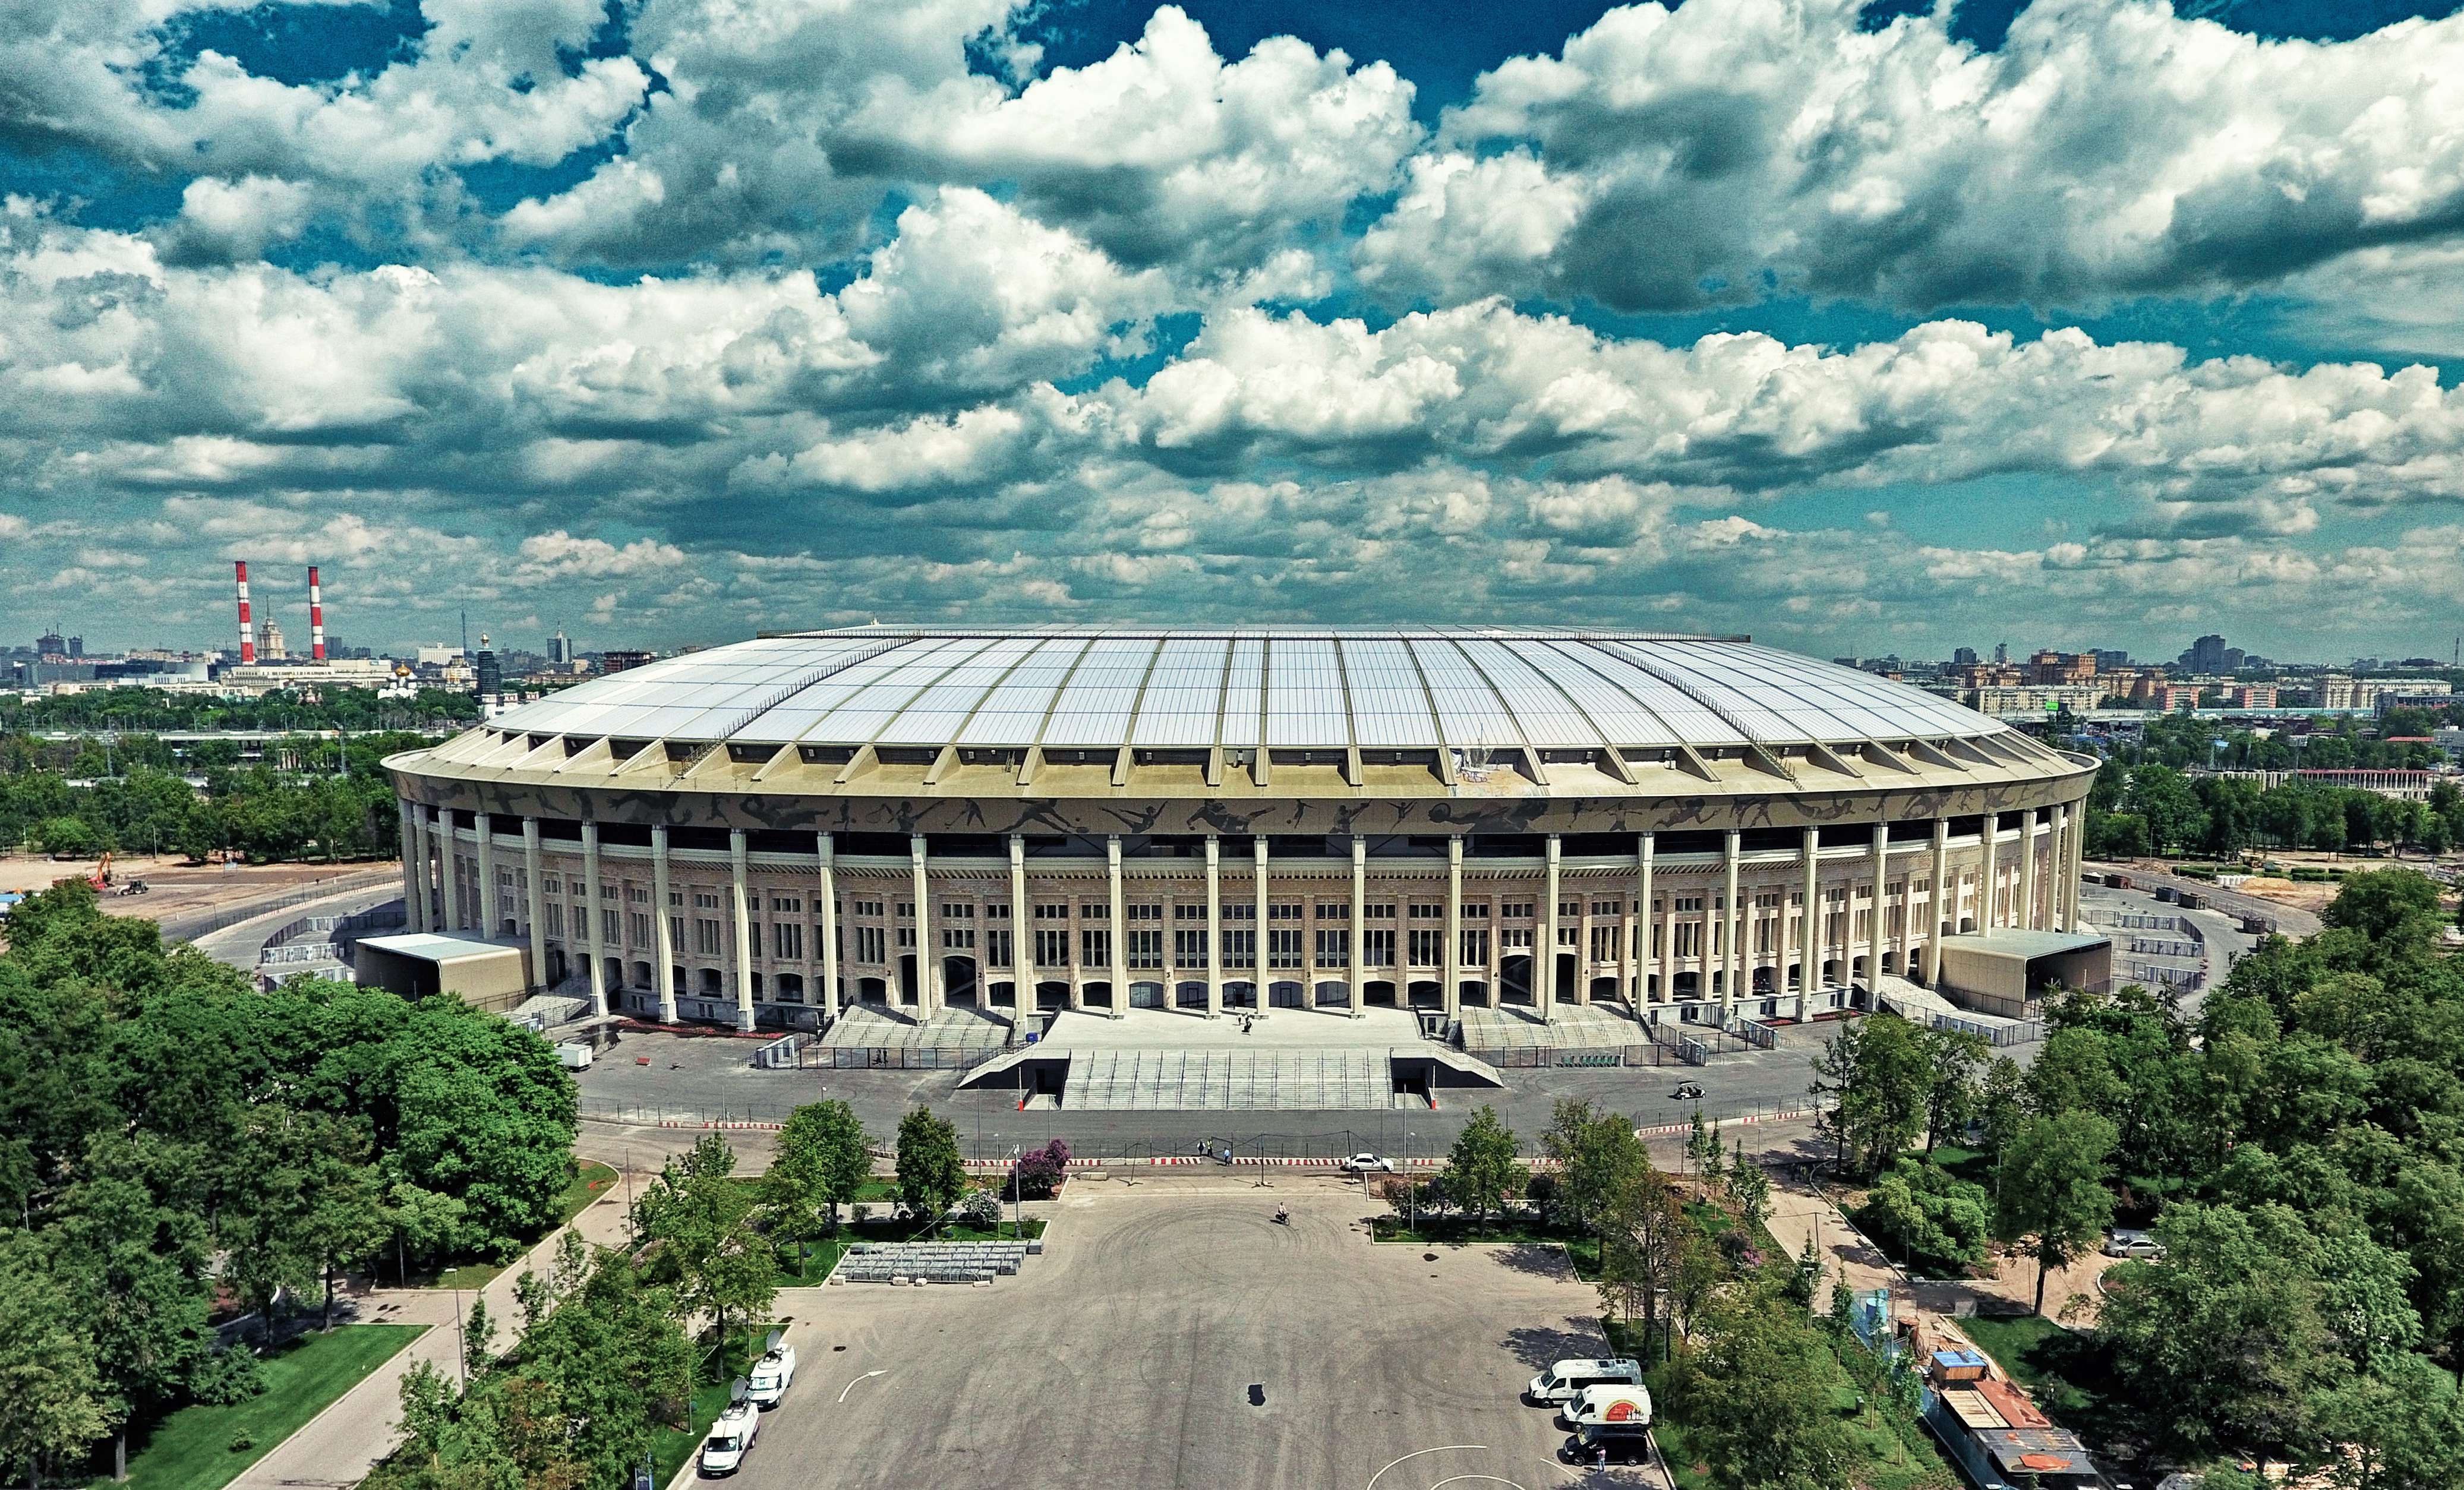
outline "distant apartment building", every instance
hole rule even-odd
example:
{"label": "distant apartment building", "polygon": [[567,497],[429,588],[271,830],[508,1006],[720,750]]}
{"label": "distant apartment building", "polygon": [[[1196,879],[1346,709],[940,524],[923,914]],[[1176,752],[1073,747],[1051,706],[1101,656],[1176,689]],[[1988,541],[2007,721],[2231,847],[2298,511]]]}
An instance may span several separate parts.
{"label": "distant apartment building", "polygon": [[657,659],[654,652],[632,650],[611,650],[601,653],[601,670],[605,673],[614,673],[645,666]]}
{"label": "distant apartment building", "polygon": [[2150,690],[2150,701],[2155,708],[2167,712],[2191,711],[2197,707],[2200,690],[2193,685],[2159,684]]}
{"label": "distant apartment building", "polygon": [[2092,710],[2101,702],[2103,691],[2097,687],[1991,687],[1974,690],[1964,700],[1980,712],[1994,715],[2043,712],[2064,708],[2076,711]]}
{"label": "distant apartment building", "polygon": [[2223,690],[2226,707],[2246,710],[2272,710],[2278,707],[2279,690],[2274,684],[2235,686]]}
{"label": "distant apartment building", "polygon": [[2098,670],[2096,653],[2065,653],[2050,650],[2039,650],[2030,659],[2028,682],[2035,685],[2057,687],[2085,687],[2094,684]]}

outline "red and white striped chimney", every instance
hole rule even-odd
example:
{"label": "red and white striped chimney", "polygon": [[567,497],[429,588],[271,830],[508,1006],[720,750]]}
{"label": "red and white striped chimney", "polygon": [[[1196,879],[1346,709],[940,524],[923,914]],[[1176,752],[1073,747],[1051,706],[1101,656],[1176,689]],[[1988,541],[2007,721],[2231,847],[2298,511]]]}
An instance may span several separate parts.
{"label": "red and white striped chimney", "polygon": [[253,665],[255,660],[254,644],[250,603],[247,564],[243,561],[236,561],[238,617],[240,632],[240,660],[242,665]]}
{"label": "red and white striped chimney", "polygon": [[325,644],[318,567],[312,566],[308,570],[309,583],[309,601],[313,660],[321,663],[326,659]]}

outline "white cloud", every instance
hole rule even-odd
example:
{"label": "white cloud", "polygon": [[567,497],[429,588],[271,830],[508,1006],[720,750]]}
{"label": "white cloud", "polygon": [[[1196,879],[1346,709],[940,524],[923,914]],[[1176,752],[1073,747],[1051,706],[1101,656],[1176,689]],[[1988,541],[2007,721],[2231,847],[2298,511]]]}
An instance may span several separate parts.
{"label": "white cloud", "polygon": [[1518,57],[1483,76],[1475,99],[1446,114],[1437,152],[1412,162],[1412,186],[1357,249],[1363,277],[1392,296],[1464,300],[1494,293],[1593,298],[1621,310],[1675,308],[1762,296],[1767,273],[1781,288],[1918,307],[1992,302],[2074,305],[2142,294],[2203,294],[2268,282],[2336,255],[2464,230],[2464,98],[2448,81],[2464,72],[2464,16],[2401,23],[2351,42],[2265,41],[2152,5],[2099,0],[2041,0],[2019,12],[2000,51],[1982,55],[1948,36],[1949,7],[1861,31],[1859,0],[1692,0],[1673,11],[1652,3],[1613,10],[1552,56]]}

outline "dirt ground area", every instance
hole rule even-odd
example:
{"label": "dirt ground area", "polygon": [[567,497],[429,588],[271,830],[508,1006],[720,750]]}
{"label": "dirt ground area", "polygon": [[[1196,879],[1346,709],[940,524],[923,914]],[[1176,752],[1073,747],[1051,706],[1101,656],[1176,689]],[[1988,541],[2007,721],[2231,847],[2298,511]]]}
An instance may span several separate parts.
{"label": "dirt ground area", "polygon": [[[122,896],[106,892],[101,905],[107,913],[170,920],[198,915],[307,887],[319,882],[386,867],[382,862],[349,862],[339,864],[219,865],[192,866],[176,854],[158,856],[113,856],[111,871],[116,887],[140,879],[148,885],[147,894]],[[92,878],[99,868],[99,860],[55,860],[39,854],[0,855],[0,889],[35,891],[71,877]]]}

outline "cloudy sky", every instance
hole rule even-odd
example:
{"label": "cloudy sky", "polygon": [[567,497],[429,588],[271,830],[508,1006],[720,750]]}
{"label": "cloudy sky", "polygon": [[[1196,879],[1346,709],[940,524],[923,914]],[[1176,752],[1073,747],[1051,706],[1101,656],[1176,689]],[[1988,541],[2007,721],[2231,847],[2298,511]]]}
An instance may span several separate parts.
{"label": "cloudy sky", "polygon": [[1680,7],[1332,0],[1147,6],[1103,0],[434,0],[219,7],[174,0],[0,0],[0,637],[22,643],[55,618],[97,646],[225,645],[233,558],[304,631],[304,565],[321,563],[333,631],[365,646],[478,633],[535,646],[560,624],[584,646],[664,646],[866,621],[1516,621],[1740,632],[1822,655],[2057,644],[2167,657],[2209,629],[2276,657],[2447,654],[2464,615],[2464,16],[2390,0],[1976,1],[1687,0]]}

